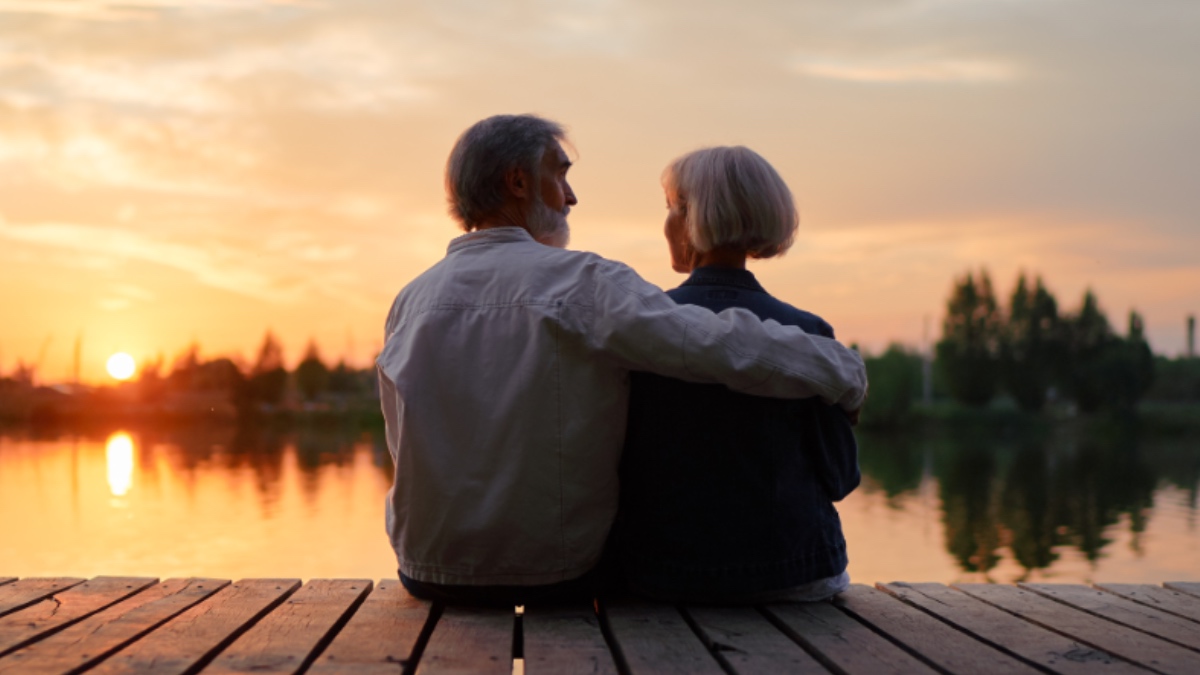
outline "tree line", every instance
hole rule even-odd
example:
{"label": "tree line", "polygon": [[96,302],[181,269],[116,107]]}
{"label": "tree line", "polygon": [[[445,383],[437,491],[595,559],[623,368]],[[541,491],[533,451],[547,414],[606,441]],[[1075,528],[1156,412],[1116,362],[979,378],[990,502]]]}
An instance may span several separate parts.
{"label": "tree line", "polygon": [[1020,275],[1005,305],[1000,302],[987,271],[969,272],[954,281],[941,327],[941,337],[934,347],[932,364],[926,364],[923,355],[895,343],[882,354],[866,358],[871,388],[867,415],[875,422],[898,422],[931,383],[934,394],[973,407],[984,407],[1006,394],[1022,411],[1039,412],[1050,402],[1070,402],[1082,412],[1133,410],[1146,395],[1165,400],[1200,400],[1200,359],[1155,357],[1145,339],[1143,318],[1134,310],[1128,314],[1124,335],[1114,329],[1092,290],[1086,290],[1077,310],[1065,312],[1039,276]]}
{"label": "tree line", "polygon": [[227,392],[230,401],[240,414],[278,407],[291,393],[294,399],[302,403],[314,403],[324,399],[343,399],[375,395],[373,370],[354,369],[341,360],[333,368],[326,364],[315,341],[310,341],[300,362],[291,372],[285,367],[283,346],[271,331],[267,331],[252,364],[247,366],[225,356],[205,361],[199,358],[199,346],[193,345],[176,359],[169,373],[164,374],[161,356],[157,361],[144,364],[136,384],[141,390],[143,398],[155,398],[171,392]]}

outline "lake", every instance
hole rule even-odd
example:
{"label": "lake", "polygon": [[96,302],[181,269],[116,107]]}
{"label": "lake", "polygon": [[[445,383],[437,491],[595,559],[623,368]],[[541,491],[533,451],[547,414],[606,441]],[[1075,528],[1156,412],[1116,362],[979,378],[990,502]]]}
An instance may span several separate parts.
{"label": "lake", "polygon": [[[380,434],[332,430],[278,432],[213,429],[166,432],[130,429],[94,434],[35,435],[11,430],[0,435],[0,576],[115,575],[241,577],[394,577],[395,562],[383,529],[383,499],[390,484],[391,462]],[[908,431],[859,431],[863,485],[839,506],[850,547],[850,574],[855,581],[986,581],[1123,582],[1200,581],[1200,431],[1153,435],[1134,422],[1077,420],[1057,423],[939,423]]]}

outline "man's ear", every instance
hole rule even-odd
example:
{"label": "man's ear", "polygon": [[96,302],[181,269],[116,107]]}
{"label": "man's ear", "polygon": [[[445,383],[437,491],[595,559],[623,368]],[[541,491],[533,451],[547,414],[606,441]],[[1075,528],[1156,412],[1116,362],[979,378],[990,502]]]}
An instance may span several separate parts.
{"label": "man's ear", "polygon": [[530,195],[531,187],[531,182],[526,171],[519,167],[515,167],[508,170],[504,176],[506,187],[511,194],[520,199],[525,199]]}

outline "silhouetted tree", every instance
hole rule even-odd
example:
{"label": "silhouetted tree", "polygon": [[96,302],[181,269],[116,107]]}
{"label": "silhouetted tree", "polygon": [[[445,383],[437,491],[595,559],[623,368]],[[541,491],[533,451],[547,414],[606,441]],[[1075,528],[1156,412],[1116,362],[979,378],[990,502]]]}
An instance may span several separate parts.
{"label": "silhouetted tree", "polygon": [[1029,289],[1023,272],[1011,297],[1007,323],[1004,327],[1000,358],[1003,384],[1023,410],[1038,411],[1044,406],[1047,392],[1055,378],[1055,370],[1062,357],[1062,336],[1056,300],[1044,286],[1040,277],[1036,278],[1034,289]]}
{"label": "silhouetted tree", "polygon": [[14,371],[10,377],[11,380],[25,387],[32,387],[36,376],[36,366],[30,364],[26,364],[23,360],[18,359]]}
{"label": "silhouetted tree", "polygon": [[167,378],[167,387],[178,392],[193,389],[193,378],[200,362],[199,357],[199,346],[194,341],[181,353],[175,359],[172,365],[171,371]]}
{"label": "silhouetted tree", "polygon": [[952,396],[960,402],[978,406],[986,405],[997,392],[999,345],[1002,324],[990,279],[986,271],[982,269],[977,282],[971,272],[955,283],[951,296],[947,303],[947,313],[943,323],[943,336],[936,346],[938,363]]}
{"label": "silhouetted tree", "polygon": [[870,387],[869,403],[864,410],[864,421],[877,424],[894,424],[903,420],[910,410],[913,400],[920,394],[922,361],[921,355],[909,351],[901,345],[892,343],[882,355],[865,359]]}
{"label": "silhouetted tree", "polygon": [[1106,383],[1106,402],[1112,407],[1119,410],[1132,410],[1150,387],[1154,378],[1154,357],[1144,335],[1144,324],[1140,315],[1135,311],[1130,311],[1127,336],[1123,339],[1114,341],[1108,348],[1104,362],[1104,372]]}
{"label": "silhouetted tree", "polygon": [[267,404],[277,404],[282,400],[287,381],[287,372],[283,365],[283,351],[282,346],[269,329],[260,347],[256,361],[248,380],[250,398],[255,401]]}
{"label": "silhouetted tree", "polygon": [[1085,293],[1079,314],[1068,317],[1065,322],[1067,345],[1067,357],[1063,362],[1064,369],[1063,379],[1068,391],[1081,410],[1088,412],[1097,410],[1106,402],[1106,375],[1108,352],[1116,339],[1107,318],[1099,306],[1094,294],[1089,288]]}
{"label": "silhouetted tree", "polygon": [[296,382],[298,387],[306,401],[312,401],[323,391],[328,387],[330,380],[330,371],[320,358],[318,348],[314,340],[309,341],[304,358],[298,365],[295,372]]}

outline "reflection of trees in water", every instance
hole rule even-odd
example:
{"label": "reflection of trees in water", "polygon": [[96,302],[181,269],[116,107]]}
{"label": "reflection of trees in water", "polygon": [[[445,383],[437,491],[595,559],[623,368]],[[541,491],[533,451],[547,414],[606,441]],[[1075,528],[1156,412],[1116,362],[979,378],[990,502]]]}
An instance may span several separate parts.
{"label": "reflection of trees in water", "polygon": [[[1049,428],[1044,426],[1014,429],[1018,425],[958,424],[903,440],[895,431],[885,439],[864,434],[861,446],[863,474],[882,486],[891,500],[905,491],[914,492],[922,479],[923,454],[930,454],[932,470],[942,501],[945,546],[963,571],[987,574],[1008,554],[1028,573],[1054,566],[1064,545],[1078,549],[1088,561],[1096,563],[1113,540],[1104,533],[1127,516],[1135,553],[1142,555],[1140,534],[1146,530],[1155,489],[1160,485],[1175,485],[1187,492],[1191,509],[1195,511],[1200,480],[1200,444],[1197,439],[1159,438],[1141,435],[1135,421],[1090,420]],[[919,444],[928,449],[923,453],[914,450]]]}
{"label": "reflection of trees in water", "polygon": [[382,434],[349,427],[309,427],[278,429],[263,426],[243,425],[239,426],[192,427],[159,429],[149,428],[132,431],[137,443],[139,471],[151,483],[160,483],[161,456],[166,455],[170,472],[180,478],[189,493],[193,492],[199,472],[215,469],[229,480],[244,472],[250,473],[262,509],[267,516],[275,509],[282,494],[288,451],[294,451],[301,493],[309,505],[315,504],[320,490],[320,473],[328,467],[346,469],[352,465],[355,449],[365,443],[371,447],[373,464],[383,477],[390,481],[392,473],[390,460]]}
{"label": "reflection of trees in water", "polygon": [[919,490],[925,471],[925,453],[922,448],[922,440],[913,434],[901,433],[875,434],[858,434],[860,450],[860,467],[863,474],[882,489],[890,507],[900,508],[897,497]]}

